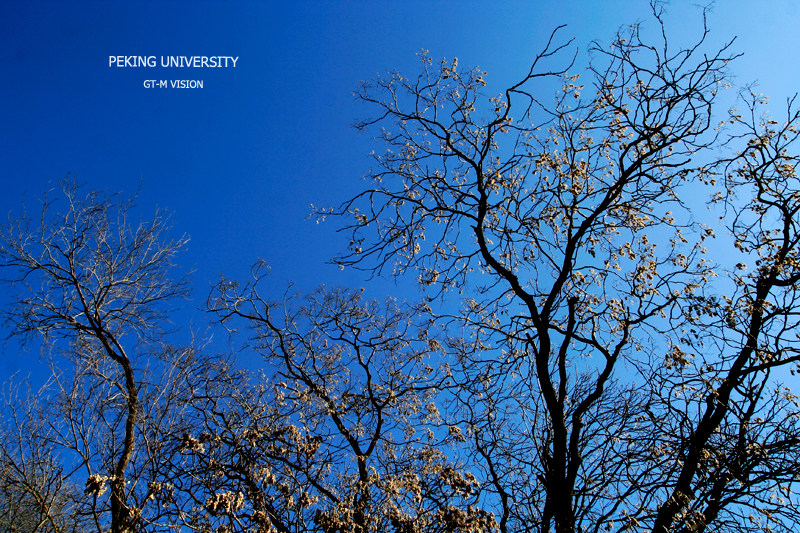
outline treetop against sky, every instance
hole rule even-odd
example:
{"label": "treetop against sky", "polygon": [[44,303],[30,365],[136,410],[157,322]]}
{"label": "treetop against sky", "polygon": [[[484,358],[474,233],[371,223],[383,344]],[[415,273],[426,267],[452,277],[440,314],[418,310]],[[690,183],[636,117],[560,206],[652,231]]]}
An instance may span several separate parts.
{"label": "treetop against sky", "polygon": [[[143,214],[157,205],[173,211],[176,231],[190,235],[192,241],[180,262],[193,270],[199,297],[220,273],[241,273],[256,257],[268,260],[278,286],[290,280],[309,288],[319,283],[362,284],[362,280],[324,265],[347,242],[334,234],[335,224],[313,224],[310,205],[335,205],[357,189],[370,164],[368,154],[377,147],[369,134],[359,134],[350,126],[370,111],[351,96],[360,82],[394,67],[407,74],[416,70],[416,53],[424,47],[434,59],[458,57],[463,66],[479,66],[487,72],[488,92],[498,92],[527,71],[529,61],[556,25],[567,24],[563,34],[576,37],[576,73],[587,61],[587,47],[592,40],[607,41],[620,26],[648,19],[646,1],[592,2],[463,2],[455,6],[446,2],[230,2],[106,4],[74,2],[5,2],[0,9],[2,23],[3,122],[1,150],[4,171],[1,213],[20,209],[21,200],[31,203],[57,179],[70,173],[93,188],[138,194]],[[745,52],[732,69],[739,83],[761,82],[761,91],[778,100],[796,92],[799,67],[784,55],[796,48],[797,7],[790,1],[767,2],[718,1],[709,14],[712,41],[721,43],[737,35],[734,49]],[[239,56],[236,68],[109,68],[110,57],[122,56]],[[674,2],[667,7],[667,23],[675,39],[688,39],[701,23],[700,10],[691,2]],[[144,89],[142,82],[147,79],[204,79],[203,90]]]}
{"label": "treetop against sky", "polygon": [[[36,401],[8,384],[0,427],[0,522],[114,531],[389,531],[672,531],[792,529],[800,516],[797,396],[782,383],[799,367],[800,241],[796,143],[800,135],[796,65],[787,59],[799,13],[788,1],[757,7],[726,1],[706,10],[683,3],[571,2],[558,4],[311,3],[97,6],[7,3],[0,10],[6,43],[0,57],[9,82],[2,86],[8,223],[0,236],[4,327],[18,336],[4,346],[6,375],[33,367],[18,355],[17,338],[42,341],[54,363],[50,388]],[[251,357],[237,363],[209,341],[209,331],[230,335],[230,351]]]}

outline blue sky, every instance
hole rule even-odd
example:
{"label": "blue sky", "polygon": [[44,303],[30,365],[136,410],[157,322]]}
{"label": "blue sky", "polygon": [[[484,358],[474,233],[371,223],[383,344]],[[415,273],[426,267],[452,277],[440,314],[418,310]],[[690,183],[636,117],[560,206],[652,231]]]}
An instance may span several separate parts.
{"label": "blue sky", "polygon": [[[414,73],[417,51],[425,47],[433,57],[458,57],[462,66],[479,65],[488,72],[489,89],[497,92],[527,71],[528,63],[555,26],[565,23],[582,55],[591,39],[608,40],[619,26],[648,18],[646,1],[596,0],[505,2],[297,1],[289,2],[222,1],[214,2],[3,2],[0,8],[0,206],[2,216],[18,210],[24,197],[30,205],[56,180],[71,172],[92,188],[131,194],[141,187],[138,204],[144,217],[158,205],[174,212],[175,232],[189,234],[192,240],[180,263],[194,270],[195,308],[205,299],[209,284],[222,273],[241,277],[257,257],[270,262],[276,286],[295,280],[302,289],[321,284],[365,284],[361,276],[324,263],[344,245],[334,222],[319,225],[307,218],[311,205],[334,205],[358,189],[370,163],[367,154],[380,146],[350,125],[370,112],[351,96],[359,81],[391,68]],[[799,37],[800,10],[792,0],[764,1],[717,0],[708,20],[715,43],[737,36],[736,49],[746,54],[732,69],[739,83],[760,82],[762,91],[778,102],[800,89]],[[219,55],[239,57],[236,68],[213,69],[109,68],[109,55]],[[668,8],[667,22],[678,40],[697,29],[700,13],[693,1],[675,1]],[[144,89],[143,80],[148,79],[203,79],[203,89]],[[20,362],[4,358],[0,372],[11,372]]]}

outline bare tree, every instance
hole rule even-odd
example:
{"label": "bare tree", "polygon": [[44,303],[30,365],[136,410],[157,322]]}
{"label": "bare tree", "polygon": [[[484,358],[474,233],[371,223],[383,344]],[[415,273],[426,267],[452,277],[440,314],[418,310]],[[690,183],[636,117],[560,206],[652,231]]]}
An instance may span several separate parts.
{"label": "bare tree", "polygon": [[800,193],[796,176],[797,156],[791,153],[797,141],[800,118],[793,99],[788,102],[786,118],[780,122],[764,112],[765,98],[749,91],[743,95],[744,114],[733,110],[730,121],[738,127],[734,133],[739,153],[718,163],[724,190],[713,200],[725,205],[726,226],[744,261],[730,271],[731,288],[695,297],[685,314],[690,324],[682,330],[681,344],[675,346],[677,372],[666,377],[667,390],[691,391],[683,396],[696,417],[681,420],[682,459],[665,503],[658,510],[654,531],[669,531],[671,523],[686,523],[691,531],[704,531],[714,520],[723,522],[728,530],[750,530],[753,526],[790,531],[800,516],[795,490],[800,470],[798,403],[793,391],[772,376],[790,377],[784,367],[800,362],[797,328],[800,239]]}
{"label": "bare tree", "polygon": [[0,422],[0,526],[4,531],[38,533],[36,532],[61,533],[85,530],[89,523],[79,515],[81,489],[72,484],[69,473],[60,462],[58,451],[52,440],[42,402],[38,399],[44,391],[34,392],[25,387],[24,383],[12,379],[4,392],[3,418]]}
{"label": "bare tree", "polygon": [[[421,54],[421,73],[411,78],[395,71],[361,86],[357,95],[377,112],[358,127],[378,130],[387,150],[376,156],[369,187],[339,208],[322,212],[346,217],[350,246],[338,263],[378,274],[415,275],[424,292],[421,304],[368,301],[358,290],[326,289],[276,299],[263,293],[265,265],[257,263],[248,282],[220,281],[208,296],[208,311],[230,335],[235,350],[261,356],[261,373],[237,368],[231,359],[163,341],[171,302],[187,293],[186,281],[172,276],[174,257],[186,240],[170,240],[163,214],[148,223],[130,224],[131,203],[62,183],[63,199],[44,201],[41,217],[21,217],[0,235],[0,264],[16,297],[3,315],[15,335],[43,339],[55,369],[45,402],[8,402],[0,433],[0,524],[35,531],[137,531],[422,532],[791,531],[800,520],[800,403],[785,384],[800,364],[800,231],[796,144],[800,130],[800,113],[793,98],[781,120],[766,114],[764,97],[745,91],[742,108],[717,118],[715,104],[734,56],[729,45],[710,50],[705,26],[696,42],[677,48],[670,43],[659,4],[654,4],[654,33],[637,24],[620,32],[610,45],[594,44],[590,64],[580,77],[562,27],[555,30],[520,81],[495,96],[487,96],[485,72]],[[555,86],[555,99],[540,96]]]}
{"label": "bare tree", "polygon": [[[414,272],[432,301],[455,292],[461,300],[422,308],[452,331],[448,342],[457,388],[450,390],[446,418],[470,437],[462,453],[480,469],[485,508],[494,510],[500,531],[696,531],[719,526],[751,531],[765,526],[790,531],[796,519],[797,433],[795,397],[774,379],[780,368],[797,362],[797,197],[796,159],[789,151],[796,137],[797,117],[792,105],[786,123],[732,115],[734,138],[724,143],[712,109],[733,55],[728,47],[707,51],[708,29],[689,47],[671,47],[659,6],[655,6],[656,31],[649,38],[639,24],[620,32],[610,46],[595,44],[585,81],[572,70],[572,54],[556,69],[546,66],[562,59],[570,43],[558,44],[562,29],[556,30],[523,79],[496,96],[484,97],[486,72],[459,68],[457,60],[436,63],[423,52],[421,74],[411,78],[395,71],[362,86],[357,95],[378,111],[359,128],[378,127],[388,150],[376,156],[370,187],[331,213],[348,217],[351,244],[339,264],[399,275]],[[757,261],[747,273],[715,264],[705,254],[716,228],[699,222],[692,211],[704,193],[723,202],[727,211],[712,204],[712,214],[723,217],[716,230],[729,229],[742,258]],[[741,154],[715,163],[714,149],[734,147],[742,139]],[[556,79],[561,87],[552,103],[538,96]],[[748,508],[765,516],[742,522]]]}
{"label": "bare tree", "polygon": [[[73,181],[60,182],[60,199],[44,199],[40,216],[17,218],[0,236],[0,258],[7,285],[14,289],[16,298],[2,313],[12,333],[27,339],[40,338],[59,356],[72,364],[59,377],[61,411],[55,419],[68,422],[61,432],[65,444],[83,465],[86,476],[86,492],[93,497],[92,512],[98,532],[109,526],[113,533],[132,531],[141,513],[131,503],[132,493],[137,486],[128,476],[137,448],[137,425],[143,412],[137,372],[143,369],[142,354],[148,353],[164,331],[170,301],[188,294],[185,279],[171,279],[173,257],[186,241],[167,238],[168,220],[159,212],[151,222],[131,223],[131,202],[93,192],[84,195]],[[100,499],[107,483],[111,489],[107,499]]]}
{"label": "bare tree", "polygon": [[254,335],[239,347],[263,355],[269,379],[235,369],[222,358],[167,344],[161,339],[171,299],[185,295],[185,281],[171,279],[172,259],[184,241],[170,241],[164,219],[129,227],[130,204],[95,192],[82,196],[79,188],[67,181],[61,185],[67,205],[60,211],[56,200],[45,200],[40,220],[19,219],[3,235],[2,256],[8,282],[18,294],[4,316],[14,332],[28,340],[43,339],[54,369],[52,380],[25,412],[19,403],[7,409],[8,434],[29,434],[29,438],[4,441],[2,486],[24,497],[22,504],[8,508],[14,527],[48,530],[175,531],[409,531],[420,526],[429,531],[489,530],[493,517],[475,505],[479,498],[473,475],[447,456],[447,445],[464,440],[456,430],[442,425],[434,398],[450,377],[435,366],[443,347],[430,329],[431,323],[406,306],[363,301],[358,291],[326,290],[276,303],[260,296],[261,267],[255,268],[252,282],[242,285],[223,280],[209,298],[209,308],[226,328],[242,325]]}
{"label": "bare tree", "polygon": [[265,358],[266,378],[242,390],[224,406],[220,395],[199,393],[206,400],[196,405],[206,416],[202,433],[185,436],[186,446],[193,451],[191,465],[204,486],[190,490],[198,497],[207,495],[204,505],[207,516],[199,530],[221,521],[234,532],[253,527],[271,527],[280,532],[475,531],[488,531],[494,519],[475,505],[478,498],[473,476],[446,455],[449,444],[462,438],[442,425],[434,399],[449,378],[434,366],[442,347],[427,321],[411,310],[392,301],[383,304],[363,300],[359,291],[321,289],[307,296],[289,296],[283,301],[270,301],[259,294],[259,283],[265,272],[262,265],[255,268],[253,281],[244,285],[222,280],[209,299],[209,307],[227,328],[243,325],[249,332],[247,345]]}

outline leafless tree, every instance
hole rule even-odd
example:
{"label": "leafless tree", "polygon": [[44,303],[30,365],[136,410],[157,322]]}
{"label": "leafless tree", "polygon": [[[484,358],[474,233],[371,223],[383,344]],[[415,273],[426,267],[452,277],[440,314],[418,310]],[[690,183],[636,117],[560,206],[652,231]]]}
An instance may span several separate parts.
{"label": "leafless tree", "polygon": [[[494,510],[500,531],[670,531],[791,529],[797,518],[796,398],[777,383],[778,369],[797,363],[797,230],[798,186],[791,146],[796,138],[797,114],[792,104],[786,121],[761,120],[752,103],[749,116],[731,115],[731,140],[721,135],[713,109],[717,93],[725,87],[731,45],[708,51],[708,29],[690,46],[672,47],[659,5],[654,5],[655,30],[649,34],[638,24],[621,31],[609,46],[595,44],[586,74],[572,73],[574,57],[556,29],[521,81],[495,96],[485,97],[485,71],[459,68],[457,60],[436,63],[423,51],[421,73],[411,77],[394,71],[362,86],[357,95],[377,112],[359,128],[378,128],[387,150],[376,156],[370,187],[337,209],[319,212],[349,217],[350,248],[339,264],[399,276],[413,272],[434,303],[451,293],[460,296],[440,305],[427,304],[421,308],[451,330],[448,346],[457,386],[447,400],[446,420],[461,427],[470,440],[463,452],[479,470],[485,508]],[[740,254],[728,267],[710,261],[705,247],[727,228]],[[693,213],[705,193],[720,203],[711,203],[712,224]],[[561,85],[553,102],[540,97],[554,79]],[[737,151],[741,153],[718,161],[717,149]],[[736,261],[756,261],[750,270],[737,270]]]}
{"label": "leafless tree", "polygon": [[259,371],[238,368],[233,358],[166,343],[164,333],[173,300],[187,294],[186,281],[173,276],[173,259],[186,239],[172,240],[162,213],[149,223],[131,223],[131,203],[62,183],[60,200],[44,199],[41,217],[22,216],[0,235],[0,266],[16,297],[2,315],[14,334],[43,340],[55,372],[40,401],[7,401],[0,430],[0,524],[35,531],[132,531],[426,532],[791,531],[800,520],[800,403],[787,385],[799,363],[800,195],[795,147],[800,129],[800,111],[790,98],[785,118],[772,118],[762,96],[745,90],[738,110],[720,114],[714,109],[734,56],[730,44],[713,50],[706,27],[695,42],[675,48],[657,3],[653,22],[622,29],[609,45],[594,44],[588,68],[580,75],[563,27],[553,32],[520,81],[492,97],[484,72],[421,54],[421,72],[414,77],[392,72],[360,87],[357,95],[377,112],[359,128],[378,128],[387,150],[376,156],[369,187],[337,209],[320,212],[345,217],[350,246],[338,263],[377,274],[414,275],[423,289],[422,303],[374,302],[357,290],[321,288],[308,294],[264,295],[264,263],[243,283],[222,279],[206,301],[211,317],[229,333],[233,349],[261,357]]}
{"label": "leafless tree", "polygon": [[[56,429],[60,443],[70,449],[84,468],[87,495],[92,495],[92,514],[98,532],[110,527],[113,533],[132,531],[142,511],[132,505],[133,492],[139,488],[129,475],[137,452],[137,425],[143,412],[141,385],[136,376],[144,367],[143,357],[160,340],[171,301],[188,294],[185,279],[172,279],[173,257],[186,241],[168,239],[168,221],[160,212],[149,222],[133,223],[130,201],[93,192],[86,194],[70,179],[59,183],[59,198],[46,197],[36,218],[25,214],[12,222],[0,236],[0,259],[5,281],[16,297],[2,314],[10,330],[25,339],[41,338],[56,356],[71,363],[56,375],[60,411],[55,419],[67,425]],[[110,488],[108,498],[101,498],[107,484]]]}
{"label": "leafless tree", "polygon": [[264,274],[263,266],[255,267],[253,281],[244,285],[223,280],[209,298],[209,307],[227,328],[246,327],[249,348],[263,356],[269,380],[261,380],[224,409],[215,394],[203,395],[208,406],[198,405],[207,416],[203,433],[186,436],[187,447],[193,450],[194,472],[210,471],[211,483],[194,492],[197,497],[207,494],[205,528],[221,520],[233,531],[245,531],[254,525],[283,532],[472,531],[488,530],[494,519],[475,505],[478,497],[473,476],[445,453],[461,436],[442,425],[434,399],[448,379],[435,359],[442,349],[428,322],[406,307],[390,301],[385,304],[363,300],[360,290],[322,289],[306,296],[289,296],[281,302],[261,297],[259,283]]}
{"label": "leafless tree", "polygon": [[96,193],[83,194],[72,182],[62,183],[66,207],[46,198],[40,220],[19,219],[3,235],[2,255],[8,284],[17,290],[17,298],[4,315],[13,332],[30,340],[42,338],[53,369],[52,379],[23,419],[21,405],[8,408],[8,435],[29,433],[28,439],[5,442],[3,484],[26,498],[9,521],[16,527],[28,528],[34,519],[46,530],[161,531],[409,531],[422,527],[429,531],[487,530],[493,522],[491,515],[475,506],[479,497],[474,477],[447,453],[448,445],[464,440],[456,430],[443,426],[433,399],[450,378],[438,368],[442,346],[430,330],[431,322],[404,305],[364,301],[359,291],[325,290],[276,302],[261,296],[259,283],[265,271],[259,264],[250,283],[220,282],[209,299],[209,308],[226,328],[242,327],[253,334],[237,347],[263,356],[265,371],[258,375],[234,368],[224,357],[211,356],[198,349],[167,345],[162,337],[171,300],[186,293],[185,281],[171,279],[172,259],[184,242],[169,240],[164,218],[129,229],[130,203]]}
{"label": "leafless tree", "polygon": [[80,517],[79,506],[81,489],[73,485],[58,457],[58,452],[52,441],[42,403],[37,399],[41,392],[35,394],[16,379],[12,379],[4,392],[3,416],[0,422],[0,495],[0,526],[4,531],[62,533],[84,530],[89,524]]}

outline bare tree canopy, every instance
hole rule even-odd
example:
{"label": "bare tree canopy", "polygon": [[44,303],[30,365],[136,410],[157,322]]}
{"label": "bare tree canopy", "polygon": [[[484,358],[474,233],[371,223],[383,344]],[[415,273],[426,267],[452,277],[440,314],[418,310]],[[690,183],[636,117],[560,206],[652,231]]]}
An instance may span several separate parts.
{"label": "bare tree canopy", "polygon": [[[671,531],[791,529],[796,520],[797,430],[795,397],[780,385],[781,368],[796,365],[797,200],[796,157],[790,154],[799,116],[791,100],[784,122],[764,116],[762,97],[745,94],[746,113],[731,112],[729,129],[720,130],[712,107],[734,57],[727,46],[715,52],[706,49],[707,30],[693,46],[673,49],[656,8],[661,37],[649,42],[638,25],[620,33],[610,46],[596,44],[588,73],[572,74],[571,59],[557,29],[524,78],[495,97],[484,98],[485,71],[460,68],[456,60],[436,62],[423,52],[421,73],[411,78],[395,72],[363,85],[357,94],[378,112],[358,127],[378,127],[387,150],[376,155],[369,188],[333,212],[350,218],[351,248],[338,262],[379,273],[416,274],[432,300],[450,291],[458,294],[461,304],[422,307],[453,331],[448,340],[456,388],[443,396],[452,425],[457,423],[469,440],[459,454],[469,457],[500,531]],[[705,251],[715,233],[730,233],[743,264],[718,264]],[[552,102],[539,96],[537,87],[554,77],[562,87]],[[696,213],[698,194],[711,198],[713,226]],[[719,160],[719,149],[739,154]],[[564,67],[547,67],[562,58]]]}
{"label": "bare tree canopy", "polygon": [[792,98],[775,118],[763,96],[745,88],[735,110],[718,109],[736,55],[729,44],[713,49],[707,28],[690,45],[674,46],[656,4],[652,22],[622,29],[609,44],[595,43],[587,69],[576,74],[576,55],[557,27],[519,81],[493,96],[486,72],[421,53],[418,74],[391,72],[361,85],[356,94],[373,113],[356,127],[376,133],[385,150],[376,153],[363,190],[340,206],[317,213],[340,220],[351,244],[335,262],[376,275],[416,278],[423,293],[419,303],[371,300],[358,290],[323,287],[307,294],[265,295],[266,264],[257,262],[248,281],[221,279],[209,293],[205,308],[237,352],[258,355],[263,367],[244,369],[201,345],[177,346],[166,341],[173,306],[189,289],[172,262],[187,240],[172,238],[162,212],[150,222],[131,224],[130,202],[63,183],[61,204],[45,199],[41,216],[14,221],[0,236],[0,263],[6,284],[19,296],[2,314],[14,334],[45,339],[53,354],[53,379],[36,400],[20,401],[19,388],[8,389],[0,431],[0,525],[38,531],[353,532],[606,532],[794,531],[800,520],[800,404],[788,382],[800,364],[800,186],[796,175],[800,111]]}
{"label": "bare tree canopy", "polygon": [[[72,364],[65,374],[55,374],[58,411],[41,414],[47,421],[40,433],[32,432],[31,439],[39,439],[41,446],[54,441],[73,456],[86,476],[86,491],[92,498],[83,514],[91,515],[99,532],[107,527],[114,533],[131,530],[140,513],[134,504],[137,485],[128,475],[132,467],[148,450],[137,450],[137,433],[142,429],[138,422],[143,417],[141,372],[145,362],[138,359],[159,342],[171,301],[188,293],[185,279],[170,279],[173,258],[186,241],[169,239],[167,220],[158,213],[151,222],[136,224],[129,220],[131,202],[95,193],[84,194],[73,180],[65,180],[59,184],[60,198],[45,197],[39,217],[22,216],[0,235],[0,259],[7,284],[19,295],[2,315],[13,333],[28,338],[37,333]],[[111,488],[107,499],[101,499],[107,481]]]}

